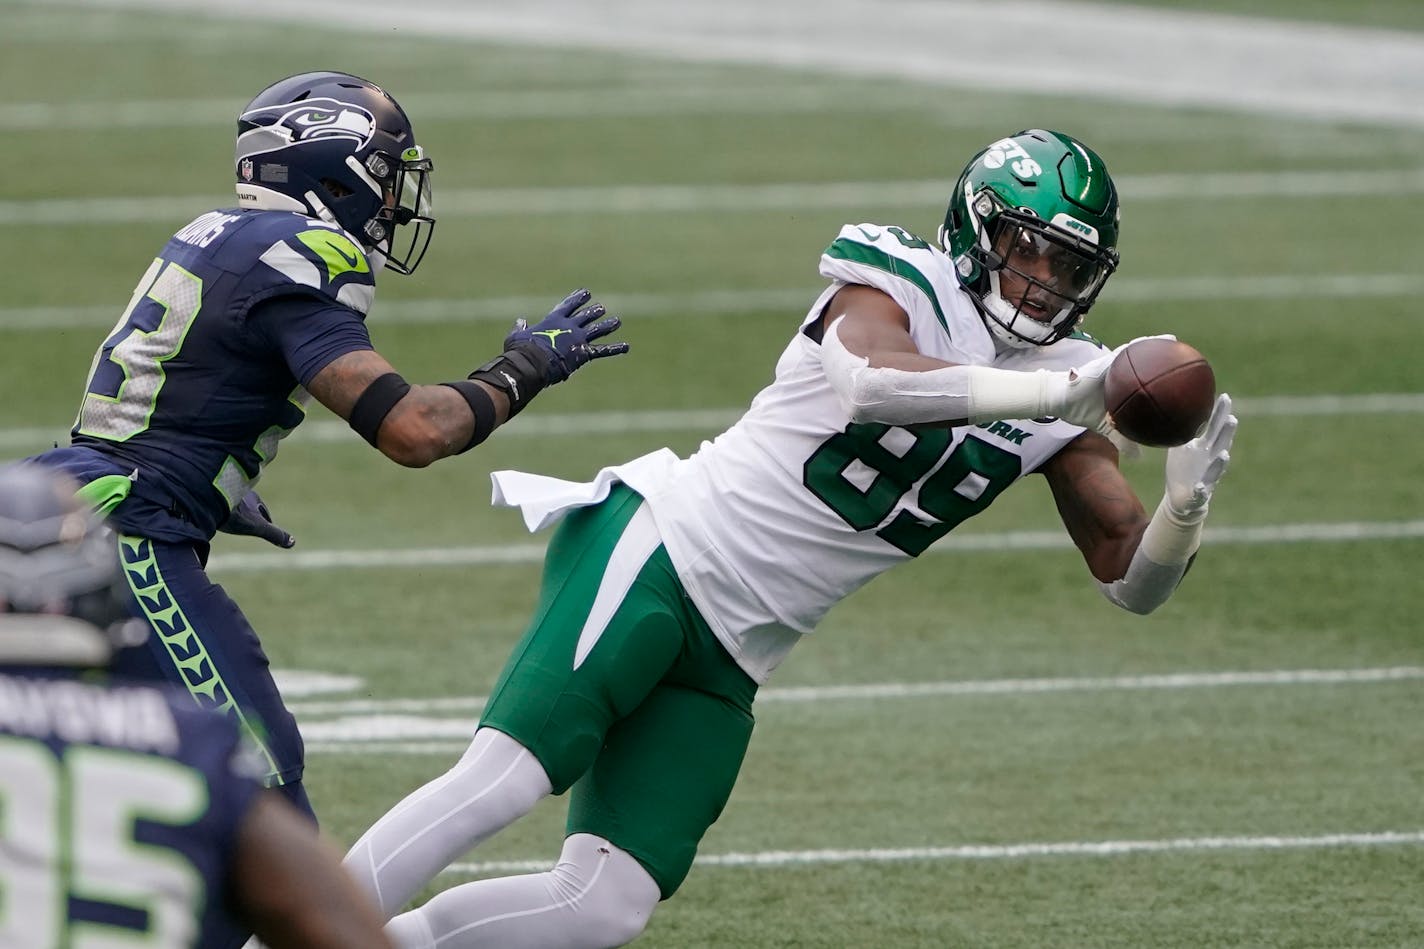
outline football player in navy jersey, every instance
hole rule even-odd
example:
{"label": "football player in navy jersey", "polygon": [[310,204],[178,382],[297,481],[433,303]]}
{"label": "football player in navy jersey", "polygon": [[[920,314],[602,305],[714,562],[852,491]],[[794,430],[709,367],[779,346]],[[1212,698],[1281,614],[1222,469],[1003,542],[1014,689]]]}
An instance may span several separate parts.
{"label": "football player in navy jersey", "polygon": [[517,320],[500,354],[460,380],[434,385],[410,385],[374,350],[364,323],[380,269],[411,274],[424,256],[433,226],[430,179],[433,166],[398,103],[376,84],[341,72],[311,72],[283,79],[258,94],[239,116],[236,149],[237,207],[205,213],[176,232],[146,270],[128,305],[95,355],[70,443],[35,458],[78,479],[84,498],[112,519],[134,602],[155,633],[131,672],[165,677],[185,688],[201,705],[229,712],[262,750],[269,784],[282,787],[297,807],[312,812],[301,783],[304,756],[300,736],[278,693],[258,638],[237,606],[203,571],[216,531],[255,534],[285,548],[292,545],[252,489],[314,396],[388,458],[416,468],[472,448],[521,410],[542,388],[563,381],[590,360],[627,352],[626,343],[594,343],[620,325],[584,290],[574,291],[533,327]]}
{"label": "football player in navy jersey", "polygon": [[131,616],[114,540],[101,521],[76,498],[76,482],[31,464],[0,467],[0,945],[10,949],[51,949],[55,946],[140,944],[158,949],[232,949],[254,928],[271,949],[390,949],[378,916],[310,822],[276,792],[263,790],[250,751],[230,718],[195,706],[185,693],[170,686],[106,677],[112,655],[148,636],[147,625]]}

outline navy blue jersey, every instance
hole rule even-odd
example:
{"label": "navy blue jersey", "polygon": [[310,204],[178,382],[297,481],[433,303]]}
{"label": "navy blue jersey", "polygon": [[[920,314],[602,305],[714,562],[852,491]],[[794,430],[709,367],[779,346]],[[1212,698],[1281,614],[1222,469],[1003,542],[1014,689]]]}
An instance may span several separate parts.
{"label": "navy blue jersey", "polygon": [[189,949],[224,939],[237,927],[226,902],[229,870],[238,829],[261,791],[232,721],[196,707],[186,694],[140,683],[88,683],[69,675],[43,676],[0,668],[0,945],[10,949],[42,949],[79,944],[81,933],[95,943]]}
{"label": "navy blue jersey", "polygon": [[280,440],[302,421],[308,396],[303,386],[334,357],[371,346],[363,321],[375,293],[372,268],[361,248],[339,229],[303,215],[279,211],[221,210],[204,214],[176,233],[145,273],[123,315],[95,355],[82,405],[72,433],[72,448],[47,453],[41,459],[87,481],[100,474],[137,474],[130,495],[110,517],[122,531],[167,540],[209,540],[235,503],[247,494],[275,455]]}

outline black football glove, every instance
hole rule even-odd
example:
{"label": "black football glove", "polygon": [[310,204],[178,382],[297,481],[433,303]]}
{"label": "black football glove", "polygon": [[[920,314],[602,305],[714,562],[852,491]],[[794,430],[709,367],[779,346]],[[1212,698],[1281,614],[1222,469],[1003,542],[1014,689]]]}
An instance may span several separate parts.
{"label": "black football glove", "polygon": [[545,318],[531,327],[524,319],[517,320],[513,330],[504,341],[504,352],[516,350],[538,360],[543,366],[546,385],[562,382],[590,360],[623,354],[629,351],[629,344],[622,342],[594,345],[592,341],[608,335],[619,328],[621,321],[615,316],[599,320],[607,312],[602,304],[589,302],[592,293],[587,289],[579,289],[570,294],[549,312]]}
{"label": "black football glove", "polygon": [[218,529],[223,532],[236,535],[255,536],[283,549],[291,549],[296,542],[290,534],[275,524],[267,507],[254,490],[247,494],[238,504],[234,506],[229,517]]}

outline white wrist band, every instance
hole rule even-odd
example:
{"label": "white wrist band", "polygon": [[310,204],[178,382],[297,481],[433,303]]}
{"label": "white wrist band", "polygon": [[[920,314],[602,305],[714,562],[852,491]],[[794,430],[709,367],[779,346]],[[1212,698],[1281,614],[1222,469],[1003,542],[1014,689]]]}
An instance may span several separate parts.
{"label": "white wrist band", "polygon": [[968,419],[974,423],[1011,418],[1033,419],[1057,414],[1062,406],[1068,378],[1068,373],[1045,370],[1022,372],[979,366],[966,366],[965,370],[969,380]]}
{"label": "white wrist band", "polygon": [[1107,599],[1122,608],[1138,614],[1150,613],[1169,599],[1185,573],[1191,557],[1199,548],[1206,511],[1184,518],[1174,512],[1164,497],[1149,523],[1123,577],[1111,583],[1099,583],[1100,590]]}
{"label": "white wrist band", "polygon": [[1185,517],[1173,511],[1168,499],[1164,496],[1143,534],[1138,550],[1157,564],[1184,564],[1199,547],[1206,514],[1205,508],[1195,514]]}

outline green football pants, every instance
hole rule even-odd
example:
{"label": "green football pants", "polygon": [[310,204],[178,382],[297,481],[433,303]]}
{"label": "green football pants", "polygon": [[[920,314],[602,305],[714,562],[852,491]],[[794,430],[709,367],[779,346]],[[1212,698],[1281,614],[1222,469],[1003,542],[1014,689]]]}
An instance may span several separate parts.
{"label": "green football pants", "polygon": [[544,767],[557,794],[572,787],[567,832],[600,835],[633,855],[653,876],[666,900],[685,878],[701,838],[726,805],[755,724],[751,707],[757,686],[721,646],[684,591],[641,496],[619,485],[604,503],[567,515],[548,547],[539,601],[531,624],[509,660],[488,702],[480,725],[507,733],[532,751]]}

